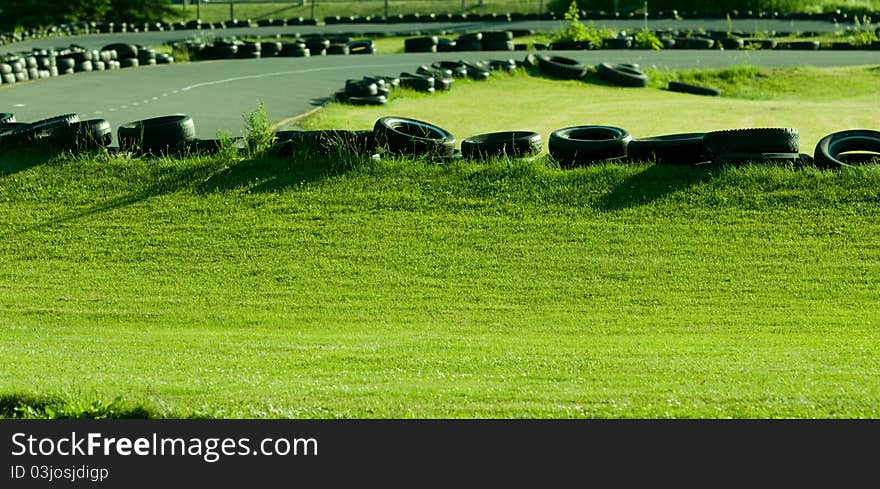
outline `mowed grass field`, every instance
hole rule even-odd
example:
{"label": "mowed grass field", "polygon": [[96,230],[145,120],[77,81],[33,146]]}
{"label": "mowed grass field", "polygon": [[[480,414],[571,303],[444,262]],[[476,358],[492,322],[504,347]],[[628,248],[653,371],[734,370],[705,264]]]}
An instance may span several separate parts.
{"label": "mowed grass field", "polygon": [[[197,158],[179,161],[23,156],[0,155],[0,412],[13,416],[35,396],[47,395],[83,403],[115,400],[154,416],[262,417],[878,417],[880,401],[880,166],[836,171],[749,166],[743,168],[609,165],[562,171],[545,161],[438,164],[413,160],[351,161]],[[511,76],[427,99],[398,98],[388,107],[396,112],[414,101],[435,107],[433,121],[444,116],[444,100],[495,85],[479,116],[480,125],[501,130],[513,105],[505,102],[509,87],[522,82],[568,87],[570,83]],[[579,85],[593,104],[573,102],[564,120],[545,106],[525,128],[616,122],[593,116],[613,96],[626,115],[627,100],[652,93],[659,99],[680,95]],[[693,113],[671,112],[642,127],[654,134],[688,129]],[[441,123],[471,124],[477,109],[459,104],[460,116]],[[348,112],[354,119],[363,110],[337,107],[318,117]],[[708,104],[758,102],[694,98]],[[776,118],[753,116],[760,125],[778,125]],[[743,120],[732,118],[723,125],[737,127]],[[847,118],[828,125],[842,130]]]}

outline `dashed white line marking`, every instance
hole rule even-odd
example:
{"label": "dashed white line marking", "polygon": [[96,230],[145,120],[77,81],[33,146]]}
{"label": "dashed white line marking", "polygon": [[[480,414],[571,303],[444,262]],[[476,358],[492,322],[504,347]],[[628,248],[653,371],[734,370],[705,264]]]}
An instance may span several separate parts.
{"label": "dashed white line marking", "polygon": [[121,105],[121,109],[127,109],[128,107],[127,105],[123,105],[122,107]]}
{"label": "dashed white line marking", "polygon": [[154,96],[153,98],[152,96],[152,100],[159,100],[159,97],[158,96]]}
{"label": "dashed white line marking", "polygon": [[178,92],[178,90],[173,90],[172,92],[173,94],[177,94]]}
{"label": "dashed white line marking", "polygon": [[132,102],[131,105],[134,106],[139,106],[139,103],[137,102]]}
{"label": "dashed white line marking", "polygon": [[20,103],[18,104],[14,104],[13,107],[19,107],[17,108],[24,107],[25,107],[25,104],[20,104]]}
{"label": "dashed white line marking", "polygon": [[143,103],[146,104],[150,102],[150,100],[146,99],[148,100],[143,100],[142,104]]}
{"label": "dashed white line marking", "polygon": [[95,111],[94,114],[97,115],[103,114],[103,112],[101,111]]}
{"label": "dashed white line marking", "polygon": [[162,97],[167,97],[168,95],[168,93],[164,93],[163,92]]}
{"label": "dashed white line marking", "polygon": [[[399,62],[394,64],[372,65],[359,65],[340,67],[317,68],[311,69],[286,71],[236,77],[200,83],[184,87],[179,90],[184,91],[188,91],[197,88],[244,80],[265,78],[279,76],[311,72],[334,71],[364,68],[368,68],[372,69],[386,67],[402,66]],[[178,93],[175,89],[174,93]]]}

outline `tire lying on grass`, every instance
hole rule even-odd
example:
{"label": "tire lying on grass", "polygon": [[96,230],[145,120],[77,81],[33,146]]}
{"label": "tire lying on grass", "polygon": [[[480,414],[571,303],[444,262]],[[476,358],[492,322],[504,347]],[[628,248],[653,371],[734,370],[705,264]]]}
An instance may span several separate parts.
{"label": "tire lying on grass", "polygon": [[453,135],[444,129],[429,123],[413,119],[392,116],[380,118],[375,124],[373,130],[377,148],[384,150],[396,155],[421,156],[432,156],[447,157],[453,155],[455,148],[455,139]]}
{"label": "tire lying on grass", "polygon": [[519,158],[532,156],[540,153],[542,146],[541,135],[535,132],[523,131],[512,131],[508,132],[498,132],[468,137],[461,142],[461,151],[464,158],[486,160],[502,157]]}
{"label": "tire lying on grass", "polygon": [[83,121],[74,122],[68,125],[60,126],[48,133],[35,135],[38,143],[58,150],[79,151],[95,151],[108,147],[112,140],[112,130],[108,121],[103,118]]}
{"label": "tire lying on grass", "polygon": [[273,147],[274,153],[280,157],[289,157],[295,154],[315,154],[323,156],[329,156],[345,154],[366,156],[373,154],[376,146],[373,131],[367,130],[318,130],[314,131],[280,131],[276,133],[276,141]]}
{"label": "tire lying on grass", "polygon": [[463,78],[467,76],[468,72],[468,68],[465,64],[461,62],[449,61],[440,61],[438,62],[434,62],[431,67],[450,71],[453,77],[459,78]]}
{"label": "tire lying on grass", "polygon": [[564,168],[573,167],[600,161],[622,158],[627,155],[627,146],[632,138],[629,132],[621,128],[606,126],[576,126],[557,130],[551,133],[548,142],[548,149],[551,156]]}
{"label": "tire lying on grass", "polygon": [[189,115],[178,114],[147,119],[128,123],[119,127],[117,131],[119,145],[121,149],[137,153],[159,155],[167,153],[184,141],[195,139],[195,127],[192,119]]}
{"label": "tire lying on grass", "polygon": [[659,136],[646,138],[634,139],[627,144],[627,159],[631,161],[652,162],[659,164],[679,164],[688,165],[708,161],[705,154],[704,139],[705,133],[685,133]]}
{"label": "tire lying on grass", "polygon": [[14,114],[10,113],[0,113],[0,125],[2,125],[16,122]]}
{"label": "tire lying on grass", "polygon": [[405,72],[400,74],[399,78],[401,87],[407,88],[427,93],[434,93],[435,87],[435,81],[434,77],[428,75],[414,74]]}
{"label": "tire lying on grass", "polygon": [[682,83],[684,82],[670,81],[667,88],[670,91],[684,93],[707,96],[721,96],[721,91],[713,88],[694,84]]}
{"label": "tire lying on grass", "polygon": [[581,79],[586,73],[586,67],[578,61],[569,58],[558,56],[536,55],[539,69],[545,74],[554,78],[567,79]]}
{"label": "tire lying on grass", "polygon": [[[814,152],[814,162],[816,166],[827,168],[844,167],[850,167],[874,161],[880,159],[880,131],[868,130],[848,130],[833,133],[822,138],[817,145]],[[863,152],[847,155],[851,152]]]}
{"label": "tire lying on grass", "polygon": [[628,65],[604,63],[601,63],[596,66],[596,70],[599,77],[606,82],[615,85],[627,87],[646,87],[648,84],[648,77],[638,69]]}
{"label": "tire lying on grass", "polygon": [[797,129],[791,128],[751,128],[747,129],[739,129],[708,132],[704,138],[705,149],[709,155],[716,157],[722,157],[727,154],[790,153],[799,153],[799,134]]}

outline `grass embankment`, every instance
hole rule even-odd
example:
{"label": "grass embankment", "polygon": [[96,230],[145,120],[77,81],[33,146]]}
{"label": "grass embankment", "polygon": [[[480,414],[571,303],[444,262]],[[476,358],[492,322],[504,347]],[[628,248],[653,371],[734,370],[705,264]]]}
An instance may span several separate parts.
{"label": "grass embankment", "polygon": [[[446,417],[880,417],[880,246],[880,166],[834,172],[763,167],[683,168],[646,165],[606,165],[562,172],[545,161],[437,164],[412,160],[342,163],[311,159],[244,159],[131,160],[124,158],[14,156],[6,153],[0,163],[0,416]],[[828,87],[838,72],[807,69],[774,79],[798,83],[810,104],[761,77],[750,76],[734,84],[775,100],[716,99],[517,76],[456,87],[449,95],[398,97],[383,112],[432,119],[462,135],[506,128],[551,129],[582,123],[619,123],[642,135],[709,128],[709,115],[722,127],[786,124],[775,115],[787,111],[827,112],[815,120],[804,114],[792,125],[817,133],[862,124],[860,104],[870,97],[872,70],[839,73],[851,98],[815,90],[805,80]],[[369,109],[332,106],[308,121],[311,126],[370,127],[376,115]]]}
{"label": "grass embankment", "polygon": [[880,413],[880,332],[878,318],[880,264],[880,167],[834,172],[753,167],[736,169],[609,165],[563,172],[542,162],[441,165],[415,161],[362,162],[347,167],[315,161],[124,160],[2,158],[0,162],[0,388],[3,412],[40,416],[95,415],[346,417],[728,417],[877,417]]}
{"label": "grass embankment", "polygon": [[[696,132],[743,127],[796,127],[801,132],[801,150],[811,154],[819,139],[829,133],[850,128],[877,128],[875,109],[880,85],[880,69],[874,67],[757,69],[750,66],[721,70],[682,72],[648,72],[653,81],[650,88],[630,89],[606,86],[592,74],[583,81],[561,81],[527,75],[499,76],[491,83],[457,80],[450,92],[428,95],[407,91],[391,100],[386,107],[357,107],[332,103],[303,122],[306,128],[370,128],[378,117],[391,114],[430,121],[447,129],[460,138],[499,130],[530,130],[540,132],[545,139],[553,130],[574,125],[612,125],[628,129],[636,138],[681,132]],[[672,79],[694,82],[723,89],[726,97],[714,98],[669,92],[662,89]]]}

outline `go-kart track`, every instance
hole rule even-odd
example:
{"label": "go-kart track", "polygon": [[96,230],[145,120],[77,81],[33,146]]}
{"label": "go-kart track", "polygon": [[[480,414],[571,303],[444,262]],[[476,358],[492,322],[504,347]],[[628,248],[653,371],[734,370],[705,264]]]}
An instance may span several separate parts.
{"label": "go-kart track", "polygon": [[[436,60],[474,60],[525,56],[519,52],[457,52],[421,54],[385,54],[350,56],[316,56],[308,58],[278,58],[208,61],[85,73],[10,85],[0,85],[0,106],[22,121],[35,120],[63,113],[75,112],[89,118],[105,118],[115,127],[128,122],[166,114],[186,113],[194,118],[199,137],[215,137],[220,130],[237,136],[243,127],[243,115],[255,110],[260,101],[264,102],[267,116],[280,124],[319,105],[348,79],[370,75],[396,74]],[[842,66],[880,63],[880,51],[745,51],[687,50],[650,51],[632,50],[554,51],[591,66],[601,62],[632,63],[663,69],[707,69],[743,65],[767,66]],[[74,43],[91,49],[115,42],[155,45],[166,41],[190,38],[200,31],[175,31],[92,35],[34,40],[0,47],[0,53],[54,47]],[[200,33],[209,36],[235,35],[244,36],[347,31],[353,26],[335,25],[316,27],[241,29]],[[420,26],[427,30],[448,29],[472,31],[521,28],[551,30],[559,26],[559,22],[524,22],[520,23],[484,23]],[[763,28],[777,27],[792,30],[831,30],[834,24],[823,22],[793,23],[778,21],[760,21]],[[419,25],[388,25],[389,32],[415,31]],[[742,21],[752,29],[756,21]],[[652,24],[652,28],[663,28],[661,24]]]}

